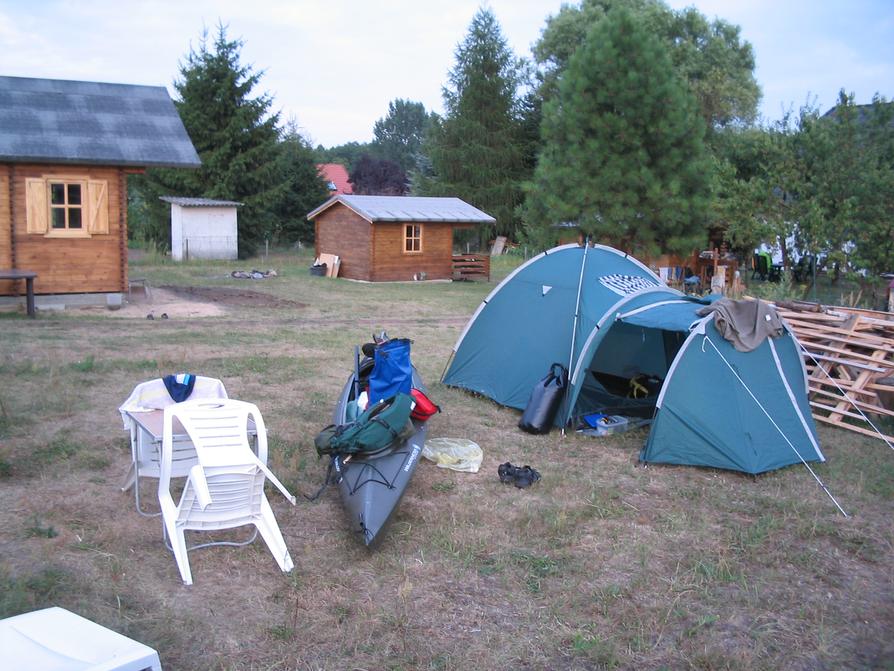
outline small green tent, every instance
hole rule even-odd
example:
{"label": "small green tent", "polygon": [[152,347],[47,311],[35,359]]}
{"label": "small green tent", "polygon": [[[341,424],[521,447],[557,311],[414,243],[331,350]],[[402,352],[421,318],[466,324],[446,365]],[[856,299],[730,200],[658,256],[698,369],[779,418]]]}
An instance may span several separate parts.
{"label": "small green tent", "polygon": [[[533,386],[556,361],[570,368],[569,389],[555,422],[559,427],[577,423],[589,413],[618,414],[653,418],[652,428],[640,458],[646,462],[699,465],[759,473],[799,462],[823,461],[806,395],[806,373],[794,335],[787,328],[778,338],[768,338],[750,352],[740,352],[716,330],[712,317],[695,314],[713,299],[694,299],[666,286],[653,272],[631,257],[609,247],[566,245],[545,252],[517,268],[481,303],[458,339],[442,381],[484,395],[506,406],[523,409]],[[656,381],[647,398],[629,398],[629,381],[640,376]]]}

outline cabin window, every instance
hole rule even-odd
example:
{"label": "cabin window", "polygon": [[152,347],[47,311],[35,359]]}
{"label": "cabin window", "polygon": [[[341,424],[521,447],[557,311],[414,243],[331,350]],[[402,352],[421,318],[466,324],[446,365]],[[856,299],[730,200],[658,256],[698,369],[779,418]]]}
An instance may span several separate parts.
{"label": "cabin window", "polygon": [[73,175],[46,175],[42,177],[26,178],[26,215],[27,233],[43,235],[47,237],[89,237],[93,235],[109,233],[109,212],[108,181],[91,179],[87,176]]}
{"label": "cabin window", "polygon": [[62,182],[49,182],[50,200],[50,222],[52,230],[83,230],[83,209],[82,194],[84,185],[79,182],[70,183]]}
{"label": "cabin window", "polygon": [[420,253],[422,250],[422,226],[419,224],[406,224],[404,228],[404,253]]}

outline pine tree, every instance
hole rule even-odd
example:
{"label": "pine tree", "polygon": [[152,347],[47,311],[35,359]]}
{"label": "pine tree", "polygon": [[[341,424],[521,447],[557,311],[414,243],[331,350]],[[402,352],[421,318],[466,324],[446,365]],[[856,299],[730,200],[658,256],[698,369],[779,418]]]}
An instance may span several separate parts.
{"label": "pine tree", "polygon": [[645,28],[635,15],[619,8],[592,27],[581,47],[576,50],[559,85],[558,95],[544,106],[542,130],[543,146],[526,207],[526,221],[533,230],[572,220],[596,239],[636,253],[666,251],[688,251],[703,242],[710,174],[703,143],[704,125],[698,115],[693,97],[675,74],[664,45]]}
{"label": "pine tree", "polygon": [[238,244],[240,258],[250,256],[263,238],[270,235],[274,227],[274,218],[270,210],[274,195],[282,183],[275,170],[278,135],[278,113],[271,113],[272,98],[265,94],[251,98],[252,91],[260,81],[261,75],[240,64],[241,40],[228,40],[225,26],[221,25],[210,48],[207,34],[203,35],[197,50],[192,48],[180,68],[180,79],[174,83],[179,98],[175,103],[188,134],[202,161],[202,167],[194,171],[159,169],[150,170],[138,184],[150,209],[152,221],[150,235],[169,244],[168,209],[157,200],[160,195],[190,196],[243,202],[239,211]]}
{"label": "pine tree", "polygon": [[526,150],[517,92],[522,82],[521,65],[509,48],[494,14],[488,9],[480,9],[473,18],[466,37],[457,47],[455,64],[449,75],[448,85],[443,91],[445,118],[433,121],[427,143],[433,176],[415,182],[416,189],[428,195],[457,196],[497,218],[497,233],[514,236],[519,226],[516,209],[522,199],[521,183],[528,175],[526,168]]}

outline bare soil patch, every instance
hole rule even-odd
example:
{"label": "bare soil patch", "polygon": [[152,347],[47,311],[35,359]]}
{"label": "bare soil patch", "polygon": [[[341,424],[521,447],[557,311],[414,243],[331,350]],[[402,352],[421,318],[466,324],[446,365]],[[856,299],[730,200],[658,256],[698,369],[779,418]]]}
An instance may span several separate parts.
{"label": "bare soil patch", "polygon": [[237,289],[225,287],[211,287],[164,285],[157,287],[151,287],[147,293],[136,287],[122,309],[107,312],[109,316],[123,318],[146,317],[150,315],[157,319],[165,315],[169,318],[213,317],[226,315],[229,308],[241,308],[245,307],[279,309],[285,308],[298,309],[305,308],[306,304],[281,298],[262,292],[249,289]]}

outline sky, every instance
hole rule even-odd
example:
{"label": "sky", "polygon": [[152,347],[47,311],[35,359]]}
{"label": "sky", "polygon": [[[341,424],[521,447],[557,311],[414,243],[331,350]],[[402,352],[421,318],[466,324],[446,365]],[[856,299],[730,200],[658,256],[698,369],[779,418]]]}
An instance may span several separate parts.
{"label": "sky", "polygon": [[[227,26],[228,37],[242,39],[242,62],[264,73],[256,91],[270,93],[283,122],[293,120],[314,146],[371,141],[375,121],[386,115],[389,101],[399,98],[422,102],[428,110],[443,111],[441,93],[458,44],[464,37],[472,17],[482,4],[493,10],[513,51],[528,57],[549,16],[558,13],[562,0],[163,0],[0,0],[0,75],[112,82],[166,86],[173,98],[181,61],[199,44],[204,28],[213,35],[219,22]],[[759,112],[766,121],[778,120],[787,108],[796,110],[807,102],[823,111],[834,105],[840,88],[854,94],[857,103],[869,103],[875,93],[894,98],[894,0],[665,0],[675,9],[693,5],[709,18],[719,17],[740,26],[742,38],[752,44],[756,58],[755,76],[764,93]]]}

